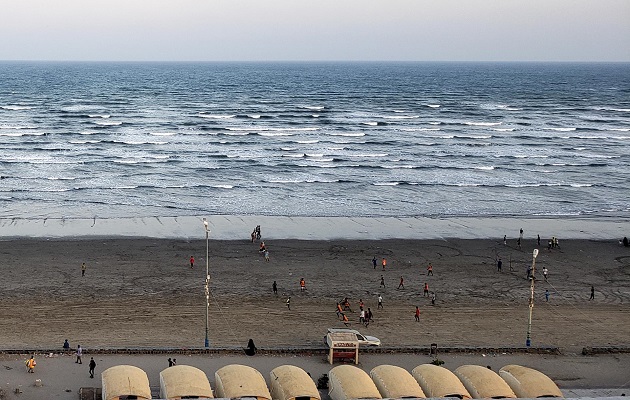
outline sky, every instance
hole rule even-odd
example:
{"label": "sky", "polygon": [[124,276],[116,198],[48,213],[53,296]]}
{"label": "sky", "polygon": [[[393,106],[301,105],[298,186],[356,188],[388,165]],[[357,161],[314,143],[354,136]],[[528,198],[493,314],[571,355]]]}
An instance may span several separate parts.
{"label": "sky", "polygon": [[0,60],[149,61],[626,61],[630,61],[630,0],[265,0],[0,0]]}

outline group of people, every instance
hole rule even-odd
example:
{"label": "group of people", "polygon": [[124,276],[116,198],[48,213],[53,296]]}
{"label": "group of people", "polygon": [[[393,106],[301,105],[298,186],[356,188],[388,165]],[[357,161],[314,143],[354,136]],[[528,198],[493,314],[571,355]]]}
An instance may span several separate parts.
{"label": "group of people", "polygon": [[[37,365],[36,361],[32,355],[25,363],[27,368],[27,373],[34,373],[35,366]],[[89,363],[89,370],[90,378],[94,378],[95,369],[97,364],[92,356]],[[76,352],[76,358],[75,363],[82,364],[82,357],[83,351],[82,347],[78,344]],[[64,350],[64,352],[68,352],[70,349],[70,345],[68,339],[65,340],[62,346]]]}
{"label": "group of people", "polygon": [[[340,301],[336,303],[336,313],[338,318],[343,322],[345,326],[350,326],[350,322],[347,315],[346,316],[346,311],[353,312],[351,308],[350,303],[347,297]],[[363,324],[366,327],[368,327],[369,323],[373,321],[373,313],[369,307],[365,311],[365,306],[363,301],[361,298],[358,303],[359,307],[359,323]],[[379,295],[379,304],[382,309],[382,296]]]}

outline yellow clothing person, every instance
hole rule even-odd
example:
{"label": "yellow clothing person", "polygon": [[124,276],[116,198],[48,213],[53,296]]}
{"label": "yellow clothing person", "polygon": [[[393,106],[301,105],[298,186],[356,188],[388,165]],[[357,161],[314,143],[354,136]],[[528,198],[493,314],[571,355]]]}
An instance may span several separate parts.
{"label": "yellow clothing person", "polygon": [[34,368],[36,365],[36,361],[35,361],[33,356],[31,356],[31,358],[26,361],[27,371],[27,372],[32,373],[34,373]]}

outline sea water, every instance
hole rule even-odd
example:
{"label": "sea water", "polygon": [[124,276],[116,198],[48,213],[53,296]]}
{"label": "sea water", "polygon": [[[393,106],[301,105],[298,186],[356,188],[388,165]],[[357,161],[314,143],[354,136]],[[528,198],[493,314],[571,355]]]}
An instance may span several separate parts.
{"label": "sea water", "polygon": [[96,218],[235,214],[305,216],[630,216],[630,64],[496,63],[87,63],[3,62],[0,71],[0,218]]}

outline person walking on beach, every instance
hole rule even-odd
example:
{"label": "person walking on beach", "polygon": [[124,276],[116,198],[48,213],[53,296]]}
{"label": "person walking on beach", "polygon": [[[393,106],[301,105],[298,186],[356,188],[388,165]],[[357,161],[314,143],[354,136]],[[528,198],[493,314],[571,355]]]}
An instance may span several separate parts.
{"label": "person walking on beach", "polygon": [[80,276],[84,277],[85,275],[86,270],[86,266],[85,261],[83,264],[82,262],[81,271],[81,272],[82,275]]}
{"label": "person walking on beach", "polygon": [[381,294],[379,294],[378,297],[377,309],[383,309],[383,298]]}
{"label": "person walking on beach", "polygon": [[36,365],[36,361],[34,360],[34,356],[32,356],[26,361],[27,371],[29,373],[34,373],[34,368]]}
{"label": "person walking on beach", "polygon": [[549,300],[550,293],[549,292],[547,288],[545,291],[545,301],[548,302]]}
{"label": "person walking on beach", "polygon": [[520,236],[518,240],[517,238],[517,246],[520,251],[521,247],[521,239]]}
{"label": "person walking on beach", "polygon": [[64,344],[63,342],[63,346],[64,352],[68,352],[70,348],[70,345],[68,339],[65,339]]}
{"label": "person walking on beach", "polygon": [[291,297],[289,296],[286,301],[286,305],[289,311],[290,309],[291,311],[290,307],[290,303]]}
{"label": "person walking on beach", "polygon": [[376,269],[377,263],[376,257],[374,256],[372,260],[373,268]]}
{"label": "person walking on beach", "polygon": [[265,261],[268,262],[270,261],[270,257],[269,252],[268,250],[265,250],[264,255]]}
{"label": "person walking on beach", "polygon": [[359,305],[359,309],[363,309],[364,307],[364,301],[363,303],[362,299],[360,299],[358,305]]}
{"label": "person walking on beach", "polygon": [[595,290],[593,284],[591,287],[590,296],[589,300],[594,300]]}
{"label": "person walking on beach", "polygon": [[275,296],[276,295],[277,297],[278,292],[277,288],[277,284],[275,280],[274,279],[272,286],[272,290]]}
{"label": "person walking on beach", "polygon": [[431,263],[430,262],[427,268],[427,276],[433,276],[433,267]]}
{"label": "person walking on beach", "polygon": [[382,258],[382,270],[385,270],[387,264],[387,260],[384,258]]}
{"label": "person walking on beach", "polygon": [[89,370],[90,378],[94,378],[95,369],[96,365],[96,363],[93,357],[91,357],[91,359],[89,363]]}
{"label": "person walking on beach", "polygon": [[350,324],[347,316],[345,315],[347,314],[342,314],[342,320],[345,326],[349,326],[349,324]]}
{"label": "person walking on beach", "polygon": [[194,264],[195,260],[193,256],[191,254],[190,258],[189,262],[190,261],[191,270],[193,267],[194,269]]}
{"label": "person walking on beach", "polygon": [[379,289],[381,287],[385,288],[385,284],[384,277],[382,274],[381,276]]}
{"label": "person walking on beach", "polygon": [[402,275],[400,278],[400,282],[398,288],[399,289],[401,289],[401,287],[404,291],[404,280]]}
{"label": "person walking on beach", "polygon": [[373,321],[373,313],[372,313],[370,308],[369,307],[366,313],[366,317],[365,324],[366,328],[369,324],[369,323]]}
{"label": "person walking on beach", "polygon": [[76,359],[75,363],[83,364],[82,363],[82,349],[80,345],[78,345],[76,353]]}
{"label": "person walking on beach", "polygon": [[171,358],[167,358],[169,359],[167,360],[169,365],[167,366],[172,367],[174,364]]}
{"label": "person walking on beach", "polygon": [[301,291],[305,291],[306,289],[305,282],[304,278],[301,278],[299,283],[300,285],[300,289]]}
{"label": "person walking on beach", "polygon": [[360,310],[359,322],[363,324],[364,322],[365,324],[365,311],[362,307]]}
{"label": "person walking on beach", "polygon": [[507,245],[507,239],[506,235],[504,235],[503,242],[504,245]]}
{"label": "person walking on beach", "polygon": [[430,295],[431,301],[431,303],[434,307],[436,299],[436,295],[435,292],[431,292],[431,297]]}
{"label": "person walking on beach", "polygon": [[415,321],[418,322],[421,320],[419,318],[420,314],[420,310],[418,306],[416,306],[415,313]]}
{"label": "person walking on beach", "polygon": [[543,271],[544,280],[547,281],[548,275],[548,269],[545,267],[543,267],[542,273]]}
{"label": "person walking on beach", "polygon": [[522,241],[523,237],[523,230],[521,227],[519,237]]}
{"label": "person walking on beach", "polygon": [[424,285],[424,289],[423,293],[424,297],[429,297],[429,286],[427,282],[426,281]]}
{"label": "person walking on beach", "polygon": [[540,246],[540,236],[538,233],[537,238],[537,245]]}
{"label": "person walking on beach", "polygon": [[500,257],[497,262],[497,268],[498,272],[502,272],[502,261]]}

